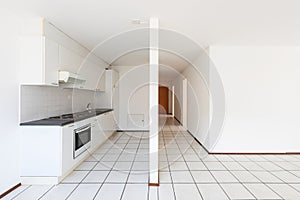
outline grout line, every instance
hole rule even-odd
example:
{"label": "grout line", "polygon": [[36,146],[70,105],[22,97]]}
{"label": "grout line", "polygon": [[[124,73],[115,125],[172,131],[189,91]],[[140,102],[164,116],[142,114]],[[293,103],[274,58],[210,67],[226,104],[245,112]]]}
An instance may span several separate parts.
{"label": "grout line", "polygon": [[17,194],[13,197],[11,198],[14,199],[24,192],[32,186],[33,185],[29,185],[29,186]]}
{"label": "grout line", "polygon": [[[186,162],[186,160],[180,148],[179,149],[180,153],[188,170],[189,173],[192,178],[195,185],[200,196],[202,200],[204,199],[201,193],[199,188],[196,183],[195,179],[192,174]],[[179,146],[176,140],[175,141],[176,143],[178,147],[179,147]],[[185,139],[186,141],[186,138]]]}
{"label": "grout line", "polygon": [[[175,191],[173,178],[172,175],[170,166],[169,161],[169,159],[167,153],[167,149],[165,150],[166,154],[166,158],[169,171],[168,172],[170,176],[172,189],[173,190],[174,200],[175,200],[177,199]],[[162,132],[163,134],[162,138],[163,136],[164,147],[166,147],[166,144],[164,136],[164,131]]]}
{"label": "grout line", "polygon": [[[106,184],[105,182],[110,174],[111,174],[112,171],[116,171],[113,168],[116,164],[118,161],[118,160],[123,152],[124,152],[124,150],[129,143],[132,137],[133,136],[130,136],[127,141],[126,145],[122,148],[122,152],[120,153],[119,154],[118,159],[117,157],[116,161],[111,161],[113,162],[114,162],[114,163],[110,170],[109,171],[109,172],[103,181],[103,182],[100,187],[97,191],[94,197],[95,198],[100,191],[103,185]],[[121,183],[122,184],[124,184],[124,188],[123,187],[122,196],[125,189],[126,183],[125,181],[125,185],[124,183]],[[120,134],[119,138],[112,144],[116,144],[116,142],[122,137]],[[112,145],[112,148],[111,146],[110,150],[113,149],[114,145]],[[128,180],[129,175],[129,173],[127,178]],[[132,163],[131,165],[133,165],[133,160]],[[96,166],[95,164],[94,169]],[[102,159],[104,157],[103,155]],[[110,162],[110,161],[108,161],[106,162]],[[108,150],[107,152],[109,152]],[[119,171],[118,169],[117,171]],[[120,183],[117,183],[119,184],[120,184]],[[100,164],[100,161],[99,162]]]}
{"label": "grout line", "polygon": [[[137,149],[138,149],[137,147],[136,152],[134,156],[134,160],[133,158],[132,164],[130,168],[129,173],[126,180],[122,193],[120,199],[122,199],[127,185],[128,183],[129,177],[131,173],[135,160],[137,153]],[[140,137],[140,141],[138,146],[140,146],[141,139]],[[131,135],[130,139],[132,137]]]}
{"label": "grout line", "polygon": [[51,190],[56,186],[54,184],[53,186],[49,188],[46,192],[41,195],[38,199],[39,200],[43,197]]}
{"label": "grout line", "polygon": [[[103,154],[103,157],[102,155],[101,159],[99,159],[96,165],[94,165],[94,167],[90,170],[89,171],[78,184],[71,192],[66,198],[67,200],[74,192],[83,182],[83,181],[91,172],[100,162],[100,160],[103,158],[105,154]],[[109,147],[111,148],[107,148],[106,152],[107,152],[111,149],[112,149],[113,146]],[[100,187],[96,193],[99,191],[103,184],[103,182]],[[102,145],[97,149],[100,149],[105,143]]]}

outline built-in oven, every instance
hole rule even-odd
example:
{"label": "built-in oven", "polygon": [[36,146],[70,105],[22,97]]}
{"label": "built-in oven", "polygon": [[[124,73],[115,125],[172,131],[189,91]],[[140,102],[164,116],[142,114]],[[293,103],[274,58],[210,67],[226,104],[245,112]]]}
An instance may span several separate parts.
{"label": "built-in oven", "polygon": [[91,124],[88,124],[75,129],[74,130],[73,142],[74,146],[73,151],[73,157],[74,159],[81,154],[87,150],[91,145]]}

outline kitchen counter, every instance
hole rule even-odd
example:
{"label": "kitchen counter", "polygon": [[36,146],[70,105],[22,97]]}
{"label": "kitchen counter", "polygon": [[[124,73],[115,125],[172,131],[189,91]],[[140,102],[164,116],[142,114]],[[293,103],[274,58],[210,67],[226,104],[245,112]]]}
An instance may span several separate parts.
{"label": "kitchen counter", "polygon": [[65,114],[60,116],[56,116],[43,119],[26,122],[20,124],[20,126],[64,126],[72,123],[90,118],[96,116],[109,112],[113,111],[113,109],[91,109],[93,110],[74,113]]}

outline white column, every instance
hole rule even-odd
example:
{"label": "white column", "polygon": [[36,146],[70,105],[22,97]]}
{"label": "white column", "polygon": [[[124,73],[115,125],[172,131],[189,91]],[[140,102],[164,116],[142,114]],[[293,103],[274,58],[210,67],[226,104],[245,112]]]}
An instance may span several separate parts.
{"label": "white column", "polygon": [[158,100],[158,93],[159,71],[159,57],[158,42],[159,44],[158,37],[158,29],[159,23],[157,18],[150,18],[150,39],[149,62],[149,73],[150,75],[149,80],[150,84],[149,89],[149,114],[150,124],[149,129],[150,127],[149,140],[149,167],[150,171],[149,178],[149,185],[154,186],[159,184],[158,174],[159,162],[158,154],[159,146],[158,144],[159,140],[159,114],[158,107],[159,109]]}

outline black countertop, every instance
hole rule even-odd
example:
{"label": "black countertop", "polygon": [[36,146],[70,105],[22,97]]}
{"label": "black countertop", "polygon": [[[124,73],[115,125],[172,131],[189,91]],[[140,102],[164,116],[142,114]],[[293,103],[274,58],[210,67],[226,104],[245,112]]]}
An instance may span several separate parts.
{"label": "black countertop", "polygon": [[71,113],[59,116],[56,116],[48,118],[37,120],[21,123],[20,126],[62,126],[73,123],[79,121],[80,121],[96,116],[109,112],[113,111],[113,109],[92,109],[94,110],[79,112],[75,113]]}

